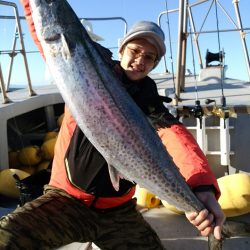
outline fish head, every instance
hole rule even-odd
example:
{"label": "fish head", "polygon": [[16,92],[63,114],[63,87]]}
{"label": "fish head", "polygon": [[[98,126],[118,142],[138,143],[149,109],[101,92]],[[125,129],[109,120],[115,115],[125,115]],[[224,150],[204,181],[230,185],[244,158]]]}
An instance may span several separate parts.
{"label": "fish head", "polygon": [[82,36],[84,32],[85,39],[89,39],[86,31],[76,15],[72,10],[70,6],[67,1],[63,0],[30,0],[31,11],[33,19],[35,26],[36,33],[39,41],[44,49],[45,57],[52,56],[56,56],[59,54],[63,54],[64,57],[69,57],[74,51],[78,43],[82,41]]}

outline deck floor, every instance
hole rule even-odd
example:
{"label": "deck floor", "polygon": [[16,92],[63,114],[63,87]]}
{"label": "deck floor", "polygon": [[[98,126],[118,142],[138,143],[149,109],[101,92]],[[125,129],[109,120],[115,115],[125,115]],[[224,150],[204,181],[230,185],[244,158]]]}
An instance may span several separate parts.
{"label": "deck floor", "polygon": [[[202,106],[206,106],[205,101],[207,99],[214,99],[217,105],[221,105],[222,87],[223,85],[223,93],[226,99],[226,104],[231,107],[236,106],[250,106],[250,83],[235,79],[227,78],[222,82],[215,78],[210,78],[200,81],[199,81],[198,77],[199,76],[195,77],[191,75],[185,77],[185,82],[184,91],[181,91],[180,95],[180,99],[177,105],[184,106],[195,106],[195,100],[198,99],[200,100]],[[151,77],[155,79],[158,88],[161,94],[165,94],[174,99],[174,90],[173,78],[171,74],[152,74]],[[176,78],[174,80],[176,83]]]}

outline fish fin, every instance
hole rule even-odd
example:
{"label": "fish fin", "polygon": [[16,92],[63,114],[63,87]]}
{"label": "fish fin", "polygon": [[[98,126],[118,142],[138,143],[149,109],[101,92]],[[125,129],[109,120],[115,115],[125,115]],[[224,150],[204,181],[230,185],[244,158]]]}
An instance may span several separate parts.
{"label": "fish fin", "polygon": [[114,60],[112,60],[113,54],[110,50],[104,47],[98,43],[93,41],[93,43],[95,47],[100,54],[103,60],[112,68],[113,68],[115,64]]}
{"label": "fish fin", "polygon": [[62,54],[63,56],[66,60],[71,57],[71,55],[68,43],[66,38],[64,34],[61,34],[61,38],[63,46],[62,47]]}
{"label": "fish fin", "polygon": [[119,181],[121,177],[119,173],[112,165],[108,165],[109,173],[111,182],[113,186],[116,191],[119,191]]}
{"label": "fish fin", "polygon": [[123,70],[120,65],[119,61],[115,60],[112,59],[113,55],[113,53],[108,49],[104,47],[98,43],[93,41],[95,47],[97,51],[98,51],[102,58],[112,70],[120,81],[122,81],[124,73],[123,74]]}

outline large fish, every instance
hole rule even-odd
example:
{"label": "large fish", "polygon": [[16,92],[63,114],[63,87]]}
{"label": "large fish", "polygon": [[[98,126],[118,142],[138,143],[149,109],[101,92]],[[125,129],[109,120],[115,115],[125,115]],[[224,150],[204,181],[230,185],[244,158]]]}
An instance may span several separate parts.
{"label": "large fish", "polygon": [[111,67],[111,59],[105,58],[96,45],[91,39],[69,4],[64,0],[30,0],[31,7],[37,35],[41,43],[48,66],[63,98],[82,131],[107,161],[109,166],[111,179],[115,189],[119,189],[119,177],[128,179],[151,191],[158,196],[184,211],[202,211],[203,206],[190,189],[176,167],[157,134],[145,116],[125,90],[117,75]]}

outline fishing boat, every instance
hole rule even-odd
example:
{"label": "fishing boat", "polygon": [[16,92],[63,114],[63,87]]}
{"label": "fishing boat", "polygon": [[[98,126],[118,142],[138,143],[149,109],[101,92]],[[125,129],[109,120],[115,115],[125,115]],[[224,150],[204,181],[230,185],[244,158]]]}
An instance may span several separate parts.
{"label": "fishing boat", "polygon": [[[233,15],[225,9],[223,0],[198,0],[191,3],[186,0],[180,0],[177,8],[169,9],[166,1],[166,6],[158,15],[157,22],[166,33],[169,55],[163,58],[159,65],[160,71],[155,70],[150,75],[156,82],[160,94],[172,98],[172,103],[167,105],[170,111],[184,123],[194,136],[207,158],[217,178],[238,173],[250,174],[250,166],[248,162],[250,138],[249,128],[250,120],[250,87],[249,36],[250,24],[248,18],[246,25],[242,20],[239,0],[232,1]],[[50,78],[45,84],[33,85],[30,68],[34,68],[35,60],[28,60],[35,54],[39,56],[38,52],[27,49],[30,44],[24,42],[22,29],[24,17],[19,15],[20,11],[16,2],[6,1],[0,1],[0,7],[9,8],[14,11],[14,15],[5,15],[0,12],[0,21],[14,23],[14,31],[9,31],[13,36],[10,43],[0,49],[0,82],[1,86],[0,119],[0,136],[1,140],[0,155],[0,170],[10,169],[10,151],[19,150],[27,146],[36,145],[40,147],[47,132],[59,130],[57,122],[63,112],[64,102],[56,86]],[[165,246],[169,249],[194,249],[208,249],[207,238],[199,236],[197,231],[183,216],[162,205],[144,207],[141,211],[144,216],[155,229]],[[227,72],[230,68],[230,63],[227,59],[227,52],[222,43],[224,34],[229,40],[232,33],[239,35],[239,43],[235,47],[242,55],[243,60],[237,62],[239,68],[244,68],[246,77],[242,79],[227,77]],[[119,21],[123,23],[125,35],[128,24],[124,17],[87,18],[79,17],[92,39],[99,42],[104,39],[93,31],[92,23],[97,22]],[[226,240],[222,249],[249,249],[250,237],[241,236]],[[9,213],[20,203],[19,199],[15,199],[0,195],[0,216]],[[170,23],[171,15],[175,15],[178,19],[178,31],[176,35],[176,59],[174,60],[173,46]],[[19,86],[12,83],[14,77],[14,68],[15,64],[22,68],[26,78],[26,85]],[[214,51],[208,47],[202,48],[201,36],[212,35],[216,37],[218,50]],[[59,249],[99,249],[90,243],[74,243]],[[232,24],[232,28],[219,28],[219,18],[224,14],[228,20]],[[208,30],[204,29],[211,13],[216,21],[214,30]],[[232,218],[250,222],[250,213]],[[203,19],[199,14],[199,21],[195,18],[201,10],[205,9]],[[189,51],[190,63],[187,58],[189,47]],[[6,64],[6,56],[10,57]],[[154,200],[158,197],[152,196]]]}

